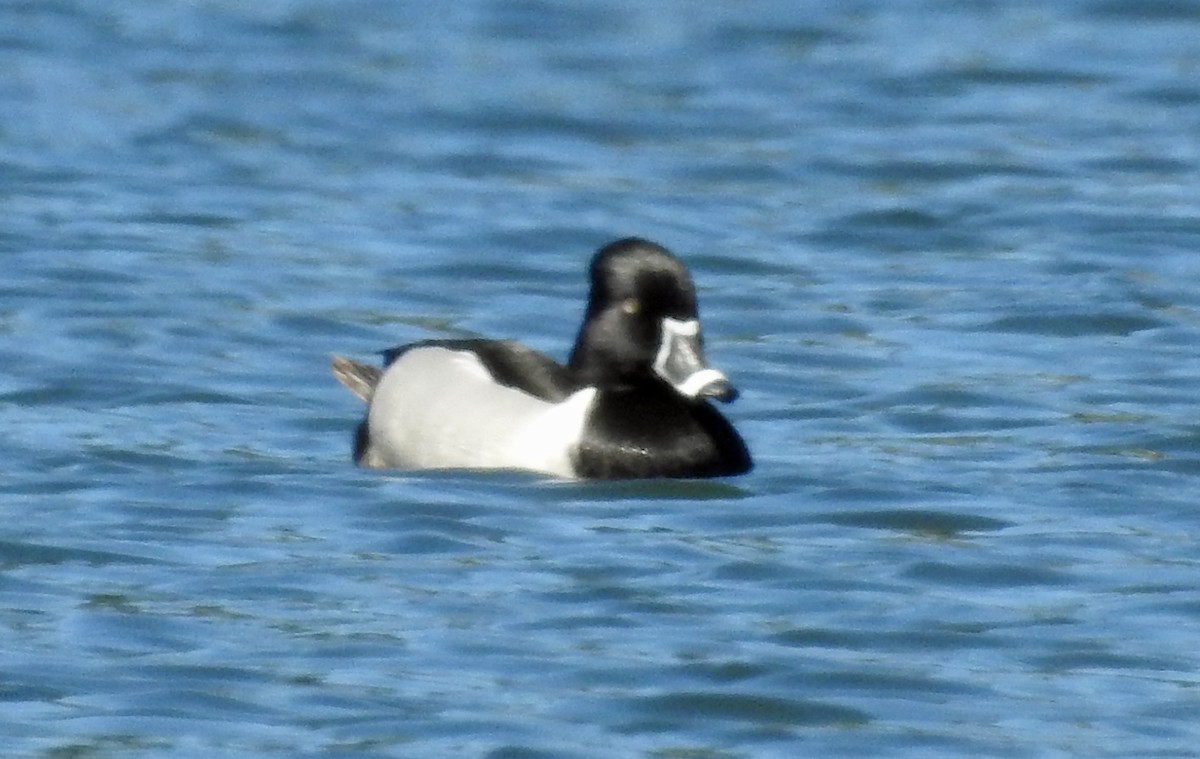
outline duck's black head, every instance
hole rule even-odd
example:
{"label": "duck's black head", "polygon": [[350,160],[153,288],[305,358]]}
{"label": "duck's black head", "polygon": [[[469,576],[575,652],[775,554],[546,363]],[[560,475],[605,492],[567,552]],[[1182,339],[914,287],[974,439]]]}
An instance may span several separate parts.
{"label": "duck's black head", "polygon": [[711,397],[728,402],[738,394],[722,373],[705,365],[695,289],[686,267],[665,248],[641,238],[625,238],[602,247],[592,260],[590,272],[590,294],[585,317],[570,359],[569,366],[588,384],[613,385],[659,380],[665,381],[680,394],[691,399]]}

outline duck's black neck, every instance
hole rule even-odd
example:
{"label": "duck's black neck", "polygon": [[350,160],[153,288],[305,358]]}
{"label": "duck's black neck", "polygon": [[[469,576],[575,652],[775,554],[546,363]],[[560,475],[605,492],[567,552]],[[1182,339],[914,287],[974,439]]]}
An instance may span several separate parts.
{"label": "duck's black neck", "polygon": [[628,345],[624,351],[616,344],[604,340],[598,335],[589,335],[586,324],[581,330],[568,362],[568,368],[580,382],[587,385],[608,387],[652,385],[658,380],[648,363],[629,352]]}

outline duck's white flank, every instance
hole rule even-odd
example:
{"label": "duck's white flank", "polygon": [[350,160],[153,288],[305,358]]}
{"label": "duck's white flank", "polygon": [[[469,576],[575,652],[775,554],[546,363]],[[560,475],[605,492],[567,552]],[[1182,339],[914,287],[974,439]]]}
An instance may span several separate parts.
{"label": "duck's white flank", "polygon": [[565,478],[575,477],[570,456],[578,444],[597,389],[593,387],[582,389],[558,404],[549,403],[513,388],[498,385],[473,353],[440,347],[410,349],[386,369],[372,395],[369,411],[370,446],[363,463],[373,466],[409,468],[496,468],[533,470]]}

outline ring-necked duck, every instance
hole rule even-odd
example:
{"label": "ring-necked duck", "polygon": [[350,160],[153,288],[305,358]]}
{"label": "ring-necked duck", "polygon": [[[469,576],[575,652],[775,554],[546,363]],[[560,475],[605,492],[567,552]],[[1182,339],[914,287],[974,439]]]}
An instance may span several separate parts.
{"label": "ring-necked duck", "polygon": [[724,374],[705,365],[694,287],[686,267],[665,249],[647,240],[627,237],[598,250],[590,267],[591,288],[585,317],[566,367],[517,342],[474,339],[424,341],[385,351],[383,370],[334,356],[331,369],[339,381],[369,406],[354,438],[354,460],[363,467],[525,469],[572,478],[706,477],[742,474],[753,466],[742,437],[706,398],[729,402],[738,395]]}

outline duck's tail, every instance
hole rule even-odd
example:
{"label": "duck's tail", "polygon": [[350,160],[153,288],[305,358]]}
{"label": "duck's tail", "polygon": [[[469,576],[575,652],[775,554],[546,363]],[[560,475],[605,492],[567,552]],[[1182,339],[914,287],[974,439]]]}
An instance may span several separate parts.
{"label": "duck's tail", "polygon": [[358,363],[334,354],[331,361],[331,370],[336,379],[353,394],[364,402],[369,402],[382,375],[382,370],[375,367]]}

